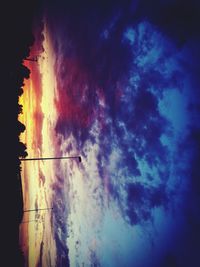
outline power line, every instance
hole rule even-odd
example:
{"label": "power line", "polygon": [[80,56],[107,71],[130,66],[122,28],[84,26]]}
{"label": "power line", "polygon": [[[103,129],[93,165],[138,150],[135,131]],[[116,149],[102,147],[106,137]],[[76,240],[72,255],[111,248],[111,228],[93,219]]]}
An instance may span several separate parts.
{"label": "power line", "polygon": [[[79,156],[71,156],[67,157],[51,157],[35,158],[22,158],[19,160],[24,161],[33,161],[46,160],[50,160],[65,159],[78,159],[80,163],[81,161],[81,157]],[[39,208],[37,209],[33,209],[23,210],[23,213],[26,212],[38,211],[43,210],[53,210],[53,208]]]}
{"label": "power line", "polygon": [[53,208],[38,208],[40,209],[35,209],[23,210],[23,212],[29,212],[33,211],[46,210],[53,210]]}
{"label": "power line", "polygon": [[65,159],[78,159],[80,163],[81,161],[81,157],[79,156],[71,156],[67,157],[50,157],[36,158],[22,158],[19,160],[24,161],[32,161],[36,160],[34,161],[45,160],[50,160]]}

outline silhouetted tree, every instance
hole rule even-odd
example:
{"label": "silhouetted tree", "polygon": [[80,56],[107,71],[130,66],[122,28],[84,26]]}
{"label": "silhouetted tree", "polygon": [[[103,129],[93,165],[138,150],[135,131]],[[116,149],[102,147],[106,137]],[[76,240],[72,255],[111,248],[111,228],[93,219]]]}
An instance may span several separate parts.
{"label": "silhouetted tree", "polygon": [[25,66],[21,64],[20,67],[19,71],[20,73],[19,74],[24,78],[28,79],[30,75],[30,70]]}
{"label": "silhouetted tree", "polygon": [[20,103],[20,105],[18,105],[18,114],[22,114],[23,112],[23,107]]}
{"label": "silhouetted tree", "polygon": [[18,135],[22,132],[26,131],[25,130],[25,125],[19,121],[17,121],[17,129]]}
{"label": "silhouetted tree", "polygon": [[18,147],[18,153],[19,157],[25,158],[28,154],[26,150],[27,149],[25,144],[20,141],[19,140]]}
{"label": "silhouetted tree", "polygon": [[23,88],[21,86],[18,91],[18,96],[21,96],[23,93]]}
{"label": "silhouetted tree", "polygon": [[[23,65],[23,60],[29,56],[30,52],[30,47],[33,43],[34,39],[32,32],[32,28],[33,17],[35,18],[36,7],[36,2],[42,2],[38,0],[20,1],[15,2],[7,1],[1,6],[2,15],[1,18],[6,27],[2,27],[1,35],[3,36],[2,47],[1,63],[0,61],[2,73],[1,78],[1,87],[6,89],[2,91],[2,99],[9,99],[9,109],[6,113],[5,122],[3,121],[4,128],[8,130],[2,132],[3,147],[1,147],[1,154],[5,156],[5,165],[2,161],[2,173],[6,173],[6,179],[2,179],[2,188],[7,189],[9,188],[9,197],[5,205],[2,205],[2,214],[5,216],[6,220],[1,220],[3,229],[1,237],[1,241],[3,245],[1,251],[1,261],[6,262],[5,266],[13,266],[13,260],[15,266],[26,266],[24,256],[19,246],[19,218],[19,214],[23,213],[23,201],[19,195],[21,194],[17,187],[21,187],[21,185],[16,179],[22,179],[16,177],[21,168],[19,158],[27,156],[26,145],[19,141],[19,137],[17,135],[22,131],[24,131],[24,126],[17,121],[17,115],[22,112],[22,106],[18,105],[19,96],[23,95],[23,81],[29,77],[30,71]],[[13,149],[8,149],[8,142]]]}

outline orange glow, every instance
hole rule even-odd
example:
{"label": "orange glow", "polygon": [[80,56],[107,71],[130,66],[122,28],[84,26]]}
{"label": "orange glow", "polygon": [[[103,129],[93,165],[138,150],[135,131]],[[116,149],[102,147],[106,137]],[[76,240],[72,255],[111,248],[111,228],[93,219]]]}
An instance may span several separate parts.
{"label": "orange glow", "polygon": [[[24,124],[26,128],[25,132],[21,134],[20,139],[27,147],[28,157],[37,157],[54,156],[54,150],[53,141],[54,135],[53,130],[57,115],[53,107],[54,103],[55,93],[54,66],[54,59],[48,33],[45,26],[42,34],[44,34],[43,49],[38,56],[38,62],[25,62],[25,65],[31,70],[30,78],[25,81],[24,92],[19,101],[19,104],[23,105],[23,114],[19,114],[19,120]],[[26,259],[26,265],[32,267],[37,266],[39,261],[40,249],[44,242],[51,250],[51,262],[55,264],[55,257],[56,253],[50,225],[51,214],[50,211],[46,211],[28,212],[24,213],[23,221],[32,221],[29,223],[21,224],[20,229],[20,243]],[[22,174],[21,172],[24,206],[24,210],[50,207],[51,203],[51,184],[54,179],[54,162],[48,162],[37,161],[28,162],[22,162]],[[44,249],[43,256],[43,266],[48,266],[45,255],[49,252]],[[30,58],[35,56],[36,48],[37,43],[31,50]]]}

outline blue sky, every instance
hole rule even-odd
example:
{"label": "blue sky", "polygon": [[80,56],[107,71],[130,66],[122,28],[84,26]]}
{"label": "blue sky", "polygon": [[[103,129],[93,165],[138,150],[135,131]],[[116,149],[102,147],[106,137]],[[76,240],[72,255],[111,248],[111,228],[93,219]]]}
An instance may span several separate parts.
{"label": "blue sky", "polygon": [[[54,131],[55,136],[59,137],[60,151],[63,155],[80,154],[83,162],[79,165],[72,163],[55,168],[56,175],[61,178],[54,182],[52,204],[55,208],[52,223],[57,252],[57,267],[63,261],[71,266],[136,267],[198,266],[198,256],[197,252],[200,222],[198,205],[199,201],[198,181],[199,137],[199,62],[197,25],[199,5],[192,0],[190,5],[184,1],[155,1],[155,5],[142,1],[120,1],[108,3],[81,3],[77,5],[63,1],[56,3],[52,1],[45,5],[45,18],[54,57],[54,72],[56,84],[56,94],[55,107],[57,116]],[[60,180],[64,181],[63,188],[60,187]],[[194,21],[189,17],[194,13]]]}

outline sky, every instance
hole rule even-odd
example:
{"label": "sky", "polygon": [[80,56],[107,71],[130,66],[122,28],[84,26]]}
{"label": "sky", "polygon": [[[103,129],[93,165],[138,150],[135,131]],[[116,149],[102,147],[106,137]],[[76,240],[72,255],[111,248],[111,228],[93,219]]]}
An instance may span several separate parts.
{"label": "sky", "polygon": [[25,256],[25,266],[51,266],[61,267],[65,266],[140,267],[177,267],[200,266],[198,251],[200,241],[199,190],[198,167],[200,139],[199,108],[199,46],[200,42],[198,29],[200,5],[195,1],[156,1],[150,3],[146,1],[84,1],[67,2],[63,0],[44,2],[40,11],[34,22],[33,32],[35,41],[30,51],[30,58],[39,57],[37,62],[24,60],[24,64],[31,70],[30,78],[24,81],[24,92],[19,101],[23,106],[23,113],[19,117],[26,127],[26,131],[21,134],[21,140],[27,145],[28,158],[39,157],[81,156],[81,163],[77,159],[65,160],[22,162],[22,178],[24,209],[52,208],[54,209],[25,213],[23,221],[30,221],[20,225],[20,243]]}

